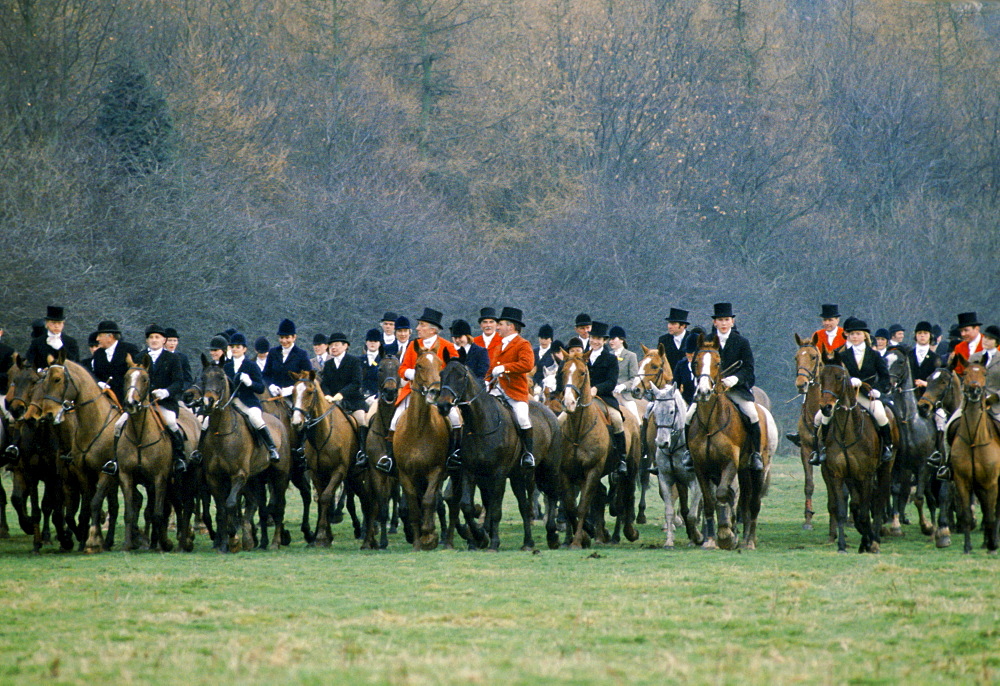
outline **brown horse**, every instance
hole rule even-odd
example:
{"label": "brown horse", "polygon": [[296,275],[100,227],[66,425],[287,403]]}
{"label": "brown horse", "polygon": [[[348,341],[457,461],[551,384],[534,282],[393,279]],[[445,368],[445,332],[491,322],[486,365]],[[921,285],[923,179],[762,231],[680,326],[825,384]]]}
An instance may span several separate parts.
{"label": "brown horse", "polygon": [[996,555],[998,547],[998,518],[1000,511],[998,500],[998,485],[1000,481],[1000,429],[990,416],[989,405],[1000,402],[1000,398],[986,391],[986,369],[982,364],[964,362],[965,368],[962,378],[963,399],[961,416],[954,422],[954,437],[951,443],[951,464],[957,500],[958,523],[964,535],[964,553],[971,553],[971,531],[973,527],[971,504],[973,495],[978,500],[983,517],[984,545],[990,555]]}
{"label": "brown horse", "polygon": [[355,423],[337,404],[327,402],[314,369],[307,372],[294,373],[292,424],[298,431],[305,431],[307,436],[306,461],[318,498],[316,534],[314,544],[321,547],[330,547],[333,537],[329,519],[329,514],[336,490],[342,484],[356,492],[361,492],[363,476],[359,471],[351,471],[358,449],[358,441]]}
{"label": "brown horse", "polygon": [[[288,437],[289,444],[293,449],[293,458],[289,478],[290,482],[300,494],[302,505],[302,518],[300,529],[307,544],[314,542],[314,533],[311,528],[310,515],[312,500],[312,488],[307,471],[308,467],[304,459],[294,459],[294,447],[299,445],[299,432],[292,424],[292,415],[289,403],[283,396],[271,397],[268,393],[258,395],[263,412],[271,414],[280,421]],[[288,545],[290,541],[290,535],[287,527],[284,527],[282,545]]]}
{"label": "brown horse", "polygon": [[813,496],[815,488],[813,469],[810,459],[815,449],[816,430],[814,426],[814,418],[819,408],[820,393],[818,383],[818,374],[822,367],[822,358],[818,343],[818,334],[814,334],[811,340],[802,339],[796,332],[795,339],[798,349],[795,355],[796,372],[795,385],[802,398],[801,409],[798,420],[798,440],[792,441],[798,446],[805,479],[804,490],[805,500],[803,530],[813,530]]}
{"label": "brown horse", "polygon": [[[882,462],[880,441],[874,420],[857,400],[857,394],[868,390],[866,383],[856,390],[852,385],[849,374],[836,358],[824,355],[824,365],[819,374],[821,396],[820,411],[830,419],[826,432],[826,459],[822,467],[822,474],[827,487],[829,516],[831,520],[831,542],[835,531],[839,552],[846,552],[846,540],[844,532],[847,515],[847,498],[845,487],[849,495],[851,513],[856,528],[861,535],[859,553],[880,551],[881,526],[890,494],[892,461]],[[898,432],[892,423],[893,441],[898,444]]]}
{"label": "brown horse", "polygon": [[[136,364],[128,355],[129,368],[124,379],[125,393],[122,406],[129,416],[116,443],[116,452],[119,469],[119,480],[125,506],[124,536],[123,547],[127,552],[138,547],[136,537],[138,530],[138,485],[143,484],[152,500],[152,530],[150,546],[168,552],[174,547],[167,534],[168,515],[168,499],[173,503],[177,518],[178,545],[189,553],[193,548],[193,534],[190,524],[194,501],[193,492],[186,494],[186,478],[181,474],[172,475],[173,461],[172,445],[161,417],[150,400],[149,356],[144,354]],[[197,447],[200,436],[200,425],[190,410],[182,406],[177,414],[177,421],[185,436],[184,452],[189,455]]]}
{"label": "brown horse", "polygon": [[[253,545],[252,528],[252,514],[255,509],[260,508],[260,548],[278,549],[281,544],[285,506],[285,493],[288,483],[291,458],[288,440],[280,422],[268,413],[262,413],[281,460],[273,465],[269,462],[266,448],[255,440],[247,421],[230,405],[235,394],[222,367],[213,364],[203,355],[201,412],[210,418],[199,448],[203,456],[205,476],[216,504],[216,546],[219,552],[234,552]],[[268,515],[272,517],[275,530],[269,546],[267,533]],[[246,515],[240,516],[240,496],[247,499]],[[268,486],[270,490],[270,507],[264,507]],[[243,537],[238,537],[241,525]]]}
{"label": "brown horse", "polygon": [[[92,375],[81,365],[65,359],[63,350],[59,355],[48,368],[36,391],[42,397],[38,407],[40,418],[49,420],[58,427],[67,421],[74,427],[72,438],[73,450],[69,473],[74,476],[85,505],[89,506],[89,528],[83,550],[93,553],[113,547],[118,512],[117,477],[101,472],[103,465],[114,457],[115,424],[122,412],[98,386]],[[101,509],[104,499],[108,499],[108,531],[106,539],[101,530]],[[81,531],[86,524],[79,522]],[[72,513],[68,506],[65,512]]]}
{"label": "brown horse", "polygon": [[379,393],[377,402],[368,417],[369,430],[366,439],[366,453],[369,457],[369,467],[366,483],[369,491],[362,500],[370,507],[365,512],[365,529],[362,549],[376,549],[375,533],[376,523],[380,530],[380,539],[376,547],[383,549],[388,547],[388,530],[390,501],[399,490],[399,482],[396,476],[384,473],[374,467],[378,458],[386,454],[386,443],[389,439],[389,427],[395,408],[395,402],[399,388],[398,359],[393,356],[388,356],[379,362],[377,373]]}
{"label": "brown horse", "polygon": [[[696,408],[687,428],[687,441],[703,496],[706,522],[704,548],[734,549],[740,545],[751,550],[756,549],[756,528],[762,498],[765,493],[772,453],[777,441],[776,427],[769,411],[757,403],[761,436],[760,447],[764,470],[756,471],[749,468],[750,453],[747,432],[742,415],[736,405],[726,394],[721,379],[723,375],[717,342],[701,340],[695,358],[697,384],[695,396]],[[738,508],[743,527],[742,542],[738,541],[735,534],[734,510]],[[735,502],[734,479],[739,483],[739,501]],[[718,518],[718,533],[714,532],[716,514]]]}
{"label": "brown horse", "polygon": [[[915,501],[918,509],[921,530],[924,535],[933,535],[937,547],[942,548],[950,546],[951,542],[950,528],[953,516],[953,491],[950,481],[940,478],[937,473],[938,469],[926,461],[918,478],[917,493],[926,495],[929,518],[925,518],[922,499],[918,497]],[[938,368],[928,378],[924,392],[917,404],[919,414],[925,418],[931,418],[939,411],[949,418],[963,403],[962,380],[952,369]],[[942,435],[939,445],[943,448],[944,440]]]}
{"label": "brown horse", "polygon": [[445,364],[431,351],[421,351],[417,357],[408,404],[399,419],[392,440],[400,482],[407,503],[414,550],[433,550],[438,546],[439,537],[436,531],[434,517],[442,483],[445,476],[450,427],[448,420],[433,406],[440,388],[440,372]]}

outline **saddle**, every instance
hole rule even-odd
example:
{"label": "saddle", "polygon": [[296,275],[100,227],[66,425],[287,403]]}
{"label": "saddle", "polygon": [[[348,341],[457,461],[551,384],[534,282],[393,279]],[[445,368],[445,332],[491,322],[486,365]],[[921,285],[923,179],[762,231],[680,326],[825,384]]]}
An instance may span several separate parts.
{"label": "saddle", "polygon": [[598,396],[594,396],[594,401],[595,407],[599,410],[599,415],[605,426],[609,427],[609,431],[613,425],[609,413],[610,409],[606,402]]}

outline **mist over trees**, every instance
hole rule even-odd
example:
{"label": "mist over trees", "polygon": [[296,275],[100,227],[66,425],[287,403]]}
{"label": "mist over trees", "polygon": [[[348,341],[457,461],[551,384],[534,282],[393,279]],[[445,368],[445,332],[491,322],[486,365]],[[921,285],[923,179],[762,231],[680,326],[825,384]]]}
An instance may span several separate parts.
{"label": "mist over trees", "polygon": [[272,337],[279,318],[292,317],[304,334],[343,330],[357,342],[387,308],[415,316],[425,305],[473,320],[480,305],[523,307],[531,334],[548,321],[565,340],[577,311],[626,327],[631,345],[654,343],[670,305],[691,309],[693,322],[707,325],[713,301],[731,301],[758,357],[759,382],[778,399],[790,396],[791,334],[816,329],[820,302],[834,302],[875,326],[929,319],[947,326],[959,310],[977,309],[988,323],[997,319],[998,203],[1000,199],[1000,15],[979,4],[722,0],[229,0],[191,4],[166,0],[0,0],[0,228],[7,247],[0,282],[0,311],[8,342],[26,348],[28,324],[50,303],[67,306],[67,332],[82,339],[102,318],[116,319],[134,340],[151,320],[180,329],[184,349],[201,348],[212,333],[231,326]]}

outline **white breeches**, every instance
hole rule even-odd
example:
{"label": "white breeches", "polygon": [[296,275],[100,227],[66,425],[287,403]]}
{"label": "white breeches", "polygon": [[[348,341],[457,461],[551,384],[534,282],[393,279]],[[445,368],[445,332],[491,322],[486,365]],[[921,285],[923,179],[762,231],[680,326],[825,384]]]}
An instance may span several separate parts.
{"label": "white breeches", "polygon": [[[746,400],[727,394],[727,395],[742,413],[748,418],[750,423],[754,424],[759,422],[759,416],[755,402],[751,400]],[[689,425],[697,409],[697,402],[692,402],[687,411],[685,418],[685,425]]]}
{"label": "white breeches", "polygon": [[528,429],[532,428],[529,409],[529,403],[525,401],[512,400],[499,386],[495,386],[490,392],[494,396],[502,397],[513,410],[519,428],[524,429]]}
{"label": "white breeches", "polygon": [[241,413],[247,417],[252,427],[258,430],[266,427],[261,408],[257,407],[248,407],[237,398],[233,400],[233,406]]}
{"label": "white breeches", "polygon": [[[389,431],[395,431],[398,421],[404,410],[408,407],[411,395],[407,395],[402,402],[397,405],[389,426]],[[449,410],[448,417],[452,429],[461,428],[462,424],[461,415],[457,407],[453,407]]]}
{"label": "white breeches", "polygon": [[[859,395],[857,398],[859,404],[872,415],[878,427],[882,427],[887,425],[889,421],[883,405],[880,400],[870,400],[867,396]],[[827,425],[833,416],[824,416],[821,411],[817,411],[814,417],[814,426]]]}
{"label": "white breeches", "polygon": [[[615,396],[621,406],[626,407],[641,425],[642,419],[639,415],[637,405],[634,399],[631,399],[631,396],[626,397],[620,394],[615,394]],[[647,415],[651,406],[651,402],[647,409]]]}
{"label": "white breeches", "polygon": [[156,407],[165,425],[170,431],[175,432],[179,430],[179,427],[177,421],[177,413],[162,407]]}
{"label": "white breeches", "polygon": [[364,410],[357,410],[351,413],[351,415],[356,421],[359,427],[368,427],[368,421],[367,412]]}

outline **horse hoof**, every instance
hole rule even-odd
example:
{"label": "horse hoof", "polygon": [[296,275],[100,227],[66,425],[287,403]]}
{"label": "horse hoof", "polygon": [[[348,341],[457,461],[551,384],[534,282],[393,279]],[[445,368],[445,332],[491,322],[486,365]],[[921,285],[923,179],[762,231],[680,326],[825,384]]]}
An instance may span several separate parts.
{"label": "horse hoof", "polygon": [[332,524],[338,524],[343,522],[344,517],[342,512],[334,512],[329,519]]}
{"label": "horse hoof", "polygon": [[848,551],[847,552],[846,548],[842,548],[844,549],[838,549],[837,553],[840,554],[844,554],[846,555]]}
{"label": "horse hoof", "polygon": [[951,543],[951,536],[940,536],[936,542],[936,548],[945,548],[950,547]]}
{"label": "horse hoof", "polygon": [[925,536],[929,536],[933,535],[934,531],[934,527],[929,524],[924,524],[926,523],[921,522],[920,527],[921,533]]}
{"label": "horse hoof", "polygon": [[647,523],[647,519],[644,513],[638,515],[635,520],[637,524],[645,524]]}
{"label": "horse hoof", "polygon": [[892,526],[889,531],[889,535],[896,537],[902,537],[905,535],[901,527]]}
{"label": "horse hoof", "polygon": [[670,551],[675,550],[675,547],[673,542],[668,542],[663,545],[663,549],[666,550]]}
{"label": "horse hoof", "polygon": [[639,537],[639,533],[637,529],[630,523],[625,527],[624,531],[626,539],[630,542],[636,541]]}
{"label": "horse hoof", "polygon": [[745,549],[749,551],[753,551],[756,550],[756,545],[754,541],[747,541],[741,546]]}
{"label": "horse hoof", "polygon": [[524,545],[519,549],[523,552],[533,552],[537,549],[534,546]]}
{"label": "horse hoof", "polygon": [[731,550],[736,548],[736,539],[731,529],[724,527],[720,527],[717,534],[716,541],[719,547],[724,550]]}
{"label": "horse hoof", "polygon": [[809,531],[813,530],[813,526],[810,522],[807,522],[803,523],[802,528],[804,530]]}
{"label": "horse hoof", "polygon": [[880,554],[880,542],[872,542],[869,547],[868,552],[874,554]]}
{"label": "horse hoof", "polygon": [[707,539],[702,545],[702,549],[709,550],[715,550],[719,548],[715,540],[711,539]]}

